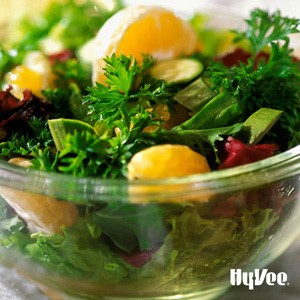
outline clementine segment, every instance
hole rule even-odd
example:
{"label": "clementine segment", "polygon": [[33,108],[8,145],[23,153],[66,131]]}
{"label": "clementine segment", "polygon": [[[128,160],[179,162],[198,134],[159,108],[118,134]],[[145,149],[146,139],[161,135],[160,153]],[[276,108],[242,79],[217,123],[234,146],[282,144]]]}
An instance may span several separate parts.
{"label": "clementine segment", "polygon": [[0,193],[3,198],[16,212],[19,216],[25,220],[30,231],[35,232],[42,232],[48,234],[56,233],[60,231],[61,226],[69,227],[74,224],[78,217],[78,212],[76,206],[71,203],[64,201],[59,201],[54,198],[22,191],[0,187]]}
{"label": "clementine segment", "polygon": [[[25,220],[29,229],[33,232],[38,232],[40,231],[47,234],[55,233],[60,231],[61,226],[69,227],[74,224],[78,217],[78,211],[75,205],[66,201],[60,201],[54,198],[46,196],[23,191],[19,191],[14,189],[2,187],[0,189],[0,193],[4,200],[15,210],[17,214]],[[20,166],[27,167],[31,165],[30,160],[19,158],[15,158],[9,161],[9,162]]]}
{"label": "clementine segment", "polygon": [[210,168],[205,157],[198,153],[192,150],[188,146],[182,145],[176,145],[167,144],[163,145],[153,146],[141,151],[134,155],[128,165],[128,179],[161,179],[175,177],[182,177],[195,174],[206,173],[210,171]]}
{"label": "clementine segment", "polygon": [[51,85],[52,77],[50,64],[47,58],[42,53],[37,51],[34,51],[27,54],[24,60],[23,64],[17,66],[7,73],[5,77],[5,81],[7,85],[11,85],[13,88],[12,92],[17,98],[21,98],[24,90],[29,89],[35,94],[42,97],[42,90],[47,88]]}
{"label": "clementine segment", "polygon": [[[29,89],[35,94],[40,95],[43,85],[43,75],[23,65],[19,65],[12,70],[7,74],[6,79],[7,84],[12,85],[15,93],[20,99],[22,94],[23,90],[28,89]],[[19,93],[15,92],[18,91]]]}
{"label": "clementine segment", "polygon": [[104,70],[105,65],[104,58],[110,56],[114,53],[119,54],[132,55],[137,61],[141,61],[143,54],[148,54],[159,60],[168,59],[183,55],[189,55],[202,48],[196,33],[189,23],[177,16],[172,12],[164,8],[153,6],[130,6],[115,14],[105,23],[96,36],[95,54],[93,64],[93,82],[105,83]]}
{"label": "clementine segment", "polygon": [[[200,154],[195,152],[185,145],[176,145],[166,144],[151,147],[141,151],[134,155],[128,165],[128,178],[132,181],[137,179],[142,180],[164,179],[178,177],[176,178],[197,174],[210,172],[210,168],[205,157]],[[169,203],[171,202],[175,203],[192,202],[207,202],[211,196],[211,192],[207,191],[200,196],[187,193],[187,187],[185,184],[181,185],[176,183],[172,184],[163,183],[158,185],[142,184],[136,185],[130,185],[129,190],[130,198],[130,202],[134,203],[161,202]],[[165,195],[164,191],[172,191],[172,196]]]}

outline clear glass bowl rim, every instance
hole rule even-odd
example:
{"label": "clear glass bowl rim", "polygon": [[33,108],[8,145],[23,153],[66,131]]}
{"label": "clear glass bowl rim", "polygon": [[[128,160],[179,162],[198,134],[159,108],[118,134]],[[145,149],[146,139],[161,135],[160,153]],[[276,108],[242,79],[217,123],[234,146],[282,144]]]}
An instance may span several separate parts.
{"label": "clear glass bowl rim", "polygon": [[285,152],[263,160],[245,165],[228,169],[178,178],[171,178],[160,180],[139,180],[129,181],[125,179],[103,179],[95,177],[78,177],[71,175],[27,169],[10,164],[5,161],[0,161],[0,195],[3,188],[9,188],[14,190],[23,191],[75,201],[82,203],[86,203],[90,201],[114,201],[127,202],[134,198],[137,202],[147,202],[159,197],[165,201],[176,198],[197,196],[198,197],[214,194],[219,194],[231,192],[237,192],[265,186],[300,174],[300,145]]}

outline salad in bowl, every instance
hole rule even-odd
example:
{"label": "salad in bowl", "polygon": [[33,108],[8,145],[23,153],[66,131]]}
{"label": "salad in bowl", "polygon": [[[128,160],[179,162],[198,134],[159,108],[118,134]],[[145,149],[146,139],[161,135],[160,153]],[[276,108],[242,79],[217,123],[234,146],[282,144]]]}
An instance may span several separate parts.
{"label": "salad in bowl", "polygon": [[260,9],[253,9],[237,30],[208,26],[214,17],[199,12],[187,21],[168,9],[156,6],[125,6],[118,0],[111,9],[90,1],[52,1],[39,15],[22,18],[8,30],[0,47],[0,246],[1,263],[12,267],[47,291],[52,290],[52,299],[205,299],[211,299],[226,291],[230,285],[229,274],[231,269],[253,270],[264,267],[286,250],[299,234],[296,224],[299,217],[300,133],[300,66],[289,38],[298,31],[300,20]]}

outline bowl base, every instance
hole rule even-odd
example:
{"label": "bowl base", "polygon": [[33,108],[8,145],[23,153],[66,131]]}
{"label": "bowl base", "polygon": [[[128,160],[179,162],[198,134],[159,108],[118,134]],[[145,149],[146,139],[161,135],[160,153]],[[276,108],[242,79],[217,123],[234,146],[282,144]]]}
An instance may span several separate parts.
{"label": "bowl base", "polygon": [[58,291],[39,285],[39,287],[46,296],[53,300],[81,300],[85,299],[109,300],[210,300],[215,299],[228,291],[229,287],[220,287],[207,290],[203,291],[185,294],[179,294],[166,296],[152,297],[126,297],[96,296],[98,297],[90,296],[75,296],[66,294],[60,291]]}

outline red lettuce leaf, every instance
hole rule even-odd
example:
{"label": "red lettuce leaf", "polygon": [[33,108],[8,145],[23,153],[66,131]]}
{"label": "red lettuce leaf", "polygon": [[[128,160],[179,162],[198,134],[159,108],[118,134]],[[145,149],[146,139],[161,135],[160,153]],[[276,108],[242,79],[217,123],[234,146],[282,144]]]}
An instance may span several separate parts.
{"label": "red lettuce leaf", "polygon": [[72,58],[74,58],[74,54],[73,51],[69,50],[70,49],[66,49],[59,52],[49,55],[48,58],[51,65],[55,64],[57,62],[64,62]]}
{"label": "red lettuce leaf", "polygon": [[122,252],[120,255],[124,261],[137,268],[141,267],[146,263],[151,260],[153,254],[154,254],[158,251],[159,247],[154,247],[153,249],[149,250],[139,251],[131,253]]}
{"label": "red lettuce leaf", "polygon": [[50,108],[50,104],[43,99],[35,95],[29,90],[24,90],[23,94],[23,98],[21,100],[17,98],[11,93],[12,87],[10,87],[5,90],[0,92],[0,129],[2,132],[21,130],[26,130],[28,121],[34,116],[40,118],[47,118],[49,114]]}
{"label": "red lettuce leaf", "polygon": [[[247,64],[249,58],[250,59],[251,58],[251,54],[240,48],[236,48],[235,50],[231,52],[221,56],[217,57],[216,60],[221,62],[228,68],[238,65],[242,63]],[[270,54],[260,51],[255,58],[254,63],[254,67],[257,68],[260,61],[263,61],[267,63],[269,59]]]}
{"label": "red lettuce leaf", "polygon": [[219,169],[224,169],[238,166],[243,165],[261,160],[272,156],[275,151],[278,150],[278,145],[274,144],[247,145],[240,141],[232,137],[228,137],[224,145],[225,154],[219,167]]}

